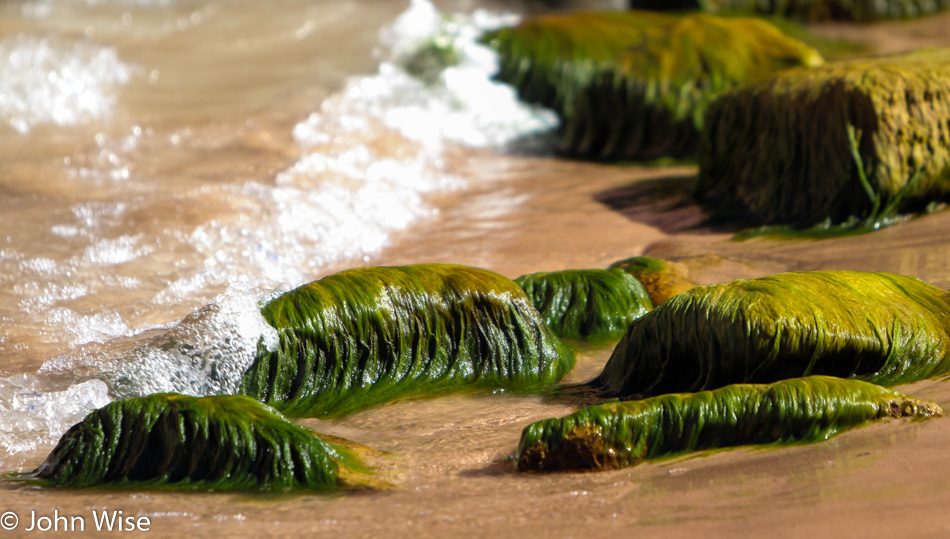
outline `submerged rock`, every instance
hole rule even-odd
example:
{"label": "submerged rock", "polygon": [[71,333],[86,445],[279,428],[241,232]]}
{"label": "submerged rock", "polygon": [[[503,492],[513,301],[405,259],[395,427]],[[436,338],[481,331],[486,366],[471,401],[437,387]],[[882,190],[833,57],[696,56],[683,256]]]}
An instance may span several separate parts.
{"label": "submerged rock", "polygon": [[523,289],[546,323],[557,336],[564,338],[597,340],[618,338],[624,334],[630,322],[652,309],[652,304],[645,289],[637,279],[620,269],[589,269],[534,273],[519,277],[514,281]]}
{"label": "submerged rock", "polygon": [[701,9],[712,13],[723,12],[744,12],[774,15],[809,21],[835,20],[869,22],[878,20],[912,18],[930,15],[950,8],[950,0],[788,0],[780,2],[764,2],[757,0],[629,0],[630,7],[641,9],[678,10]]}
{"label": "submerged rock", "polygon": [[821,376],[783,380],[767,385],[737,384],[710,391],[687,394],[670,394],[638,401],[614,402],[589,407],[563,418],[553,418],[533,423],[524,429],[518,450],[516,465],[519,470],[576,470],[617,468],[634,465],[644,460],[704,449],[754,444],[817,442],[875,419],[904,416],[922,418],[942,415],[941,407],[866,382]]}
{"label": "submerged rock", "polygon": [[853,377],[884,385],[899,384],[950,373],[950,305],[947,292],[911,277],[890,274],[843,271],[819,271],[783,274],[694,288],[674,297],[632,323],[614,351],[601,374],[589,385],[607,396],[643,396],[710,389],[730,384],[749,382],[761,383],[814,374]]}
{"label": "submerged rock", "polygon": [[262,309],[266,320],[279,331],[279,343],[272,350],[261,344],[256,360],[244,376],[240,391],[297,416],[337,416],[385,401],[476,388],[534,391],[556,382],[573,368],[574,356],[547,327],[522,290],[512,281],[489,271],[454,265],[429,264],[411,266],[363,268],[341,272],[295,289],[271,301]]}
{"label": "submerged rock", "polygon": [[873,221],[886,218],[897,212],[918,210],[931,201],[945,200],[950,192],[950,48],[888,57],[828,64],[820,68],[791,70],[727,93],[708,108],[700,158],[700,175],[694,194],[718,212],[733,213],[764,224],[808,226],[824,222],[840,223],[850,220]]}
{"label": "submerged rock", "polygon": [[744,18],[723,18],[702,14],[678,16],[640,11],[621,12],[578,12],[542,15],[525,20],[518,26],[488,33],[482,38],[502,55],[498,79],[515,87],[523,100],[553,108],[562,119],[559,150],[566,155],[598,159],[652,159],[662,157],[690,157],[696,154],[706,106],[716,95],[738,84],[758,80],[776,71],[793,66],[814,66],[823,62],[818,52],[787,36],[764,21]]}
{"label": "submerged rock", "polygon": [[244,396],[195,397],[166,393],[116,401],[94,411],[64,434],[56,447],[34,474],[48,485],[64,487],[126,486],[225,491],[328,490],[355,483],[366,468],[350,450],[321,440],[321,435],[291,422],[268,407]]}
{"label": "submerged rock", "polygon": [[636,256],[612,263],[609,268],[619,268],[636,278],[643,286],[647,292],[653,305],[658,305],[679,294],[698,285],[687,278],[688,270],[681,264],[647,256]]}

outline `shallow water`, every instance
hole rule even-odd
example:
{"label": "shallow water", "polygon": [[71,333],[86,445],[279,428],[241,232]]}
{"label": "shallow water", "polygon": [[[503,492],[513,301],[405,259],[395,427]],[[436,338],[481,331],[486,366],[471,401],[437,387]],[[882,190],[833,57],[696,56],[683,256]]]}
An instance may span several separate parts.
{"label": "shallow water", "polygon": [[[497,146],[551,125],[544,111],[522,109],[490,92],[481,69],[477,50],[455,89],[421,85],[401,74],[393,61],[413,42],[412,29],[432,24],[455,38],[473,23],[497,20],[499,5],[476,22],[476,2],[441,2],[441,11],[466,13],[450,31],[419,1],[408,30],[393,25],[408,3],[387,1],[227,2],[176,0],[6,2],[0,8],[0,122],[0,460],[5,470],[37,466],[67,425],[113,397],[107,391],[143,392],[170,387],[201,394],[225,391],[228,380],[207,377],[207,359],[229,361],[234,372],[262,332],[253,305],[268,294],[353,265],[451,262],[486,267],[511,277],[533,271],[602,266],[641,253],[680,259],[702,283],[797,269],[863,269],[911,274],[950,287],[950,214],[932,215],[865,236],[818,241],[730,241],[728,233],[703,228],[701,211],[645,197],[639,187],[659,178],[687,184],[694,168],[628,168],[561,162],[545,157],[502,155]],[[15,511],[26,527],[32,512],[82,516],[89,532],[92,511],[111,510],[151,518],[151,533],[206,535],[513,535],[527,533],[581,536],[633,533],[657,536],[832,533],[945,534],[948,468],[942,457],[950,436],[944,420],[881,423],[815,445],[767,451],[743,449],[686,457],[607,473],[515,474],[506,462],[527,423],[573,410],[535,397],[498,394],[451,396],[434,400],[394,403],[335,421],[304,420],[304,424],[389,453],[374,460],[390,489],[322,495],[264,496],[124,491],[55,491],[0,484],[0,511]],[[609,346],[583,350],[572,381],[591,379],[609,355]],[[921,382],[905,390],[950,408],[950,389],[942,382]],[[23,58],[47,62],[42,73],[22,69]],[[172,341],[196,346],[158,355]],[[893,39],[911,26],[888,30]]]}

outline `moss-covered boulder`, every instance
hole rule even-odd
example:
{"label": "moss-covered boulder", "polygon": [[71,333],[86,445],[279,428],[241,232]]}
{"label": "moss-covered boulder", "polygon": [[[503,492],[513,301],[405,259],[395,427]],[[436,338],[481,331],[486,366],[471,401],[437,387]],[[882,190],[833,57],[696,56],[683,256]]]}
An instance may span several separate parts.
{"label": "moss-covered boulder", "polygon": [[843,271],[822,271],[783,274],[694,288],[675,296],[634,322],[615,348],[602,373],[589,384],[607,396],[643,396],[710,389],[734,383],[762,383],[815,374],[857,378],[884,385],[899,384],[950,373],[950,307],[947,292],[914,278],[890,274]]}
{"label": "moss-covered boulder", "polygon": [[533,423],[524,429],[518,450],[516,465],[518,469],[539,471],[607,469],[631,466],[645,460],[705,449],[755,444],[817,442],[875,419],[906,416],[920,418],[942,415],[939,405],[920,401],[870,383],[823,376],[813,376],[782,381],[767,385],[736,384],[709,391],[686,394],[669,394],[638,401],[614,402],[589,407],[563,418],[553,418]]}
{"label": "moss-covered boulder", "polygon": [[888,19],[897,19],[912,18],[931,15],[950,8],[950,1],[946,0],[794,0],[772,1],[750,0],[676,0],[667,2],[662,0],[629,0],[630,7],[641,9],[674,10],[684,10],[701,9],[710,13],[729,12],[745,12],[793,18],[812,22],[817,21],[836,20],[866,22]]}
{"label": "moss-covered boulder", "polygon": [[322,440],[318,433],[290,422],[270,408],[244,396],[222,396],[194,397],[167,393],[115,401],[93,412],[66,432],[48,458],[33,474],[45,484],[62,487],[128,486],[223,491],[327,490],[350,484],[359,484],[367,469],[351,451]]}
{"label": "moss-covered boulder", "polygon": [[280,296],[262,308],[265,319],[279,332],[279,344],[271,350],[261,343],[256,360],[242,378],[241,392],[273,405],[285,413],[300,416],[337,416],[392,399],[430,395],[474,388],[534,391],[559,381],[573,366],[574,356],[547,327],[520,287],[513,281],[488,271],[464,266],[429,264],[412,266],[360,268],[331,275]]}
{"label": "moss-covered boulder", "polygon": [[647,292],[653,305],[658,305],[678,294],[697,286],[695,282],[691,281],[687,276],[688,272],[683,265],[669,261],[646,256],[637,256],[615,262],[608,267],[613,268],[618,268],[635,277],[643,286]]}
{"label": "moss-covered boulder", "polygon": [[696,196],[717,211],[735,214],[765,224],[808,226],[827,221],[835,223],[882,218],[899,211],[915,211],[930,201],[945,200],[950,192],[950,48],[889,57],[834,63],[815,69],[788,70],[763,81],[730,91],[710,106],[705,121]]}
{"label": "moss-covered boulder", "polygon": [[624,334],[630,322],[646,313],[653,307],[646,290],[637,279],[620,269],[607,269],[570,270],[535,273],[519,277],[514,281],[523,289],[546,323],[561,338],[596,340],[617,339]]}
{"label": "moss-covered boulder", "polygon": [[723,18],[702,14],[678,16],[642,11],[621,12],[579,12],[548,14],[527,19],[518,26],[489,33],[482,38],[500,53],[501,63],[497,78],[515,87],[523,100],[554,109],[562,119],[559,150],[566,155],[597,159],[652,159],[662,157],[690,157],[696,154],[706,106],[716,95],[736,85],[761,79],[776,71],[793,66],[818,65],[822,61],[818,52],[787,36],[764,21],[745,18]]}

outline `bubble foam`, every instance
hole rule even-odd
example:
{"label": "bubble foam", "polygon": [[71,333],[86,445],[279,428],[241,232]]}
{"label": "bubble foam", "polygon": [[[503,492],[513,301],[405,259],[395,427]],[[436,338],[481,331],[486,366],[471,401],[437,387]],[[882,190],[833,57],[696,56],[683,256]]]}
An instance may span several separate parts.
{"label": "bubble foam", "polygon": [[246,284],[237,284],[176,324],[128,350],[117,350],[111,354],[99,348],[49,360],[41,367],[40,374],[71,373],[101,379],[107,382],[112,396],[116,398],[136,397],[161,392],[173,392],[199,396],[237,393],[242,375],[254,360],[258,344],[263,339],[264,346],[275,346],[277,339],[277,331],[265,321],[260,310],[260,305],[275,295],[277,291],[260,289]]}
{"label": "bubble foam", "polygon": [[114,87],[128,83],[134,70],[120,61],[114,49],[85,40],[70,41],[27,34],[21,34],[0,40],[0,117],[16,130],[25,134],[39,124],[74,125],[104,118],[110,114],[115,104]]}
{"label": "bubble foam", "polygon": [[[35,451],[40,448],[54,445],[62,434],[92,410],[105,405],[111,400],[105,383],[98,380],[90,380],[73,385],[63,390],[53,389],[47,380],[31,374],[22,374],[0,379],[0,411],[3,415],[3,420],[0,424],[0,448],[8,455]],[[12,464],[0,458],[5,467]]]}

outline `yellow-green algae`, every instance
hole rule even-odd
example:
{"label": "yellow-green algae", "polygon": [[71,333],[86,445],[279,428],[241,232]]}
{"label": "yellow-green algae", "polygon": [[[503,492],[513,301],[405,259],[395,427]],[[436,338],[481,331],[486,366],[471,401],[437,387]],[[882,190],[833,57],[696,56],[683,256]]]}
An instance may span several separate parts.
{"label": "yellow-green algae", "polygon": [[950,49],[936,49],[888,57],[832,63],[819,68],[789,70],[722,95],[707,111],[699,160],[700,174],[695,190],[696,197],[720,213],[732,213],[759,223],[805,227],[825,223],[864,222],[890,217],[896,212],[918,210],[929,202],[946,199],[950,190]]}
{"label": "yellow-green algae", "polygon": [[559,149],[564,154],[586,158],[648,160],[663,157],[690,157],[696,154],[705,108],[716,95],[738,84],[758,80],[782,68],[823,63],[818,52],[787,36],[764,21],[747,18],[724,18],[703,14],[678,16],[642,11],[614,12],[582,12],[545,14],[525,20],[518,26],[485,34],[483,40],[498,50],[502,60],[497,78],[515,87],[523,100],[553,108],[562,119]]}
{"label": "yellow-green algae", "polygon": [[601,374],[589,386],[606,396],[625,397],[705,390],[735,383],[764,383],[813,374],[853,377],[886,386],[950,374],[950,305],[947,293],[916,278],[891,274],[844,271],[816,271],[784,274],[699,287],[681,293],[634,321],[615,349]]}
{"label": "yellow-green algae", "polygon": [[550,272],[540,272],[519,277],[514,281],[523,289],[546,323],[557,336],[564,338],[594,340],[616,339],[623,335],[630,322],[652,309],[652,304],[646,291],[639,281],[622,270],[617,268],[609,270],[599,269],[569,270]]}
{"label": "yellow-green algae", "polygon": [[566,417],[543,420],[524,428],[518,450],[516,465],[519,470],[596,470],[632,466],[642,461],[699,450],[744,445],[777,443],[784,444],[818,442],[875,419],[905,416],[923,418],[942,415],[940,407],[867,382],[822,376],[812,376],[767,384],[736,384],[709,391],[685,394],[669,394],[638,401],[612,402],[588,407]]}
{"label": "yellow-green algae", "polygon": [[889,19],[904,19],[931,15],[950,8],[950,1],[946,0],[769,0],[678,0],[671,1],[655,0],[630,0],[629,5],[634,8],[664,10],[668,9],[681,10],[701,9],[711,13],[728,12],[742,12],[767,14],[809,21],[839,20],[865,22]]}
{"label": "yellow-green algae", "polygon": [[289,292],[273,300],[261,309],[266,320],[279,331],[279,344],[271,350],[260,344],[257,357],[242,379],[241,392],[273,405],[284,413],[299,416],[337,416],[392,399],[423,396],[474,388],[535,391],[558,381],[573,368],[574,356],[545,324],[520,287],[511,280],[486,270],[454,265],[428,264],[411,266],[359,268],[334,274]]}
{"label": "yellow-green algae", "polygon": [[681,264],[646,256],[638,256],[621,260],[613,263],[608,267],[621,269],[634,277],[641,283],[647,292],[653,305],[658,305],[679,294],[698,285],[687,278],[687,269]]}
{"label": "yellow-green algae", "polygon": [[329,490],[350,484],[359,484],[359,478],[368,470],[351,451],[325,441],[314,431],[292,423],[269,407],[243,396],[219,396],[197,397],[166,393],[115,401],[93,412],[66,432],[46,460],[32,473],[43,484],[60,487],[141,487],[215,491],[258,491]]}

